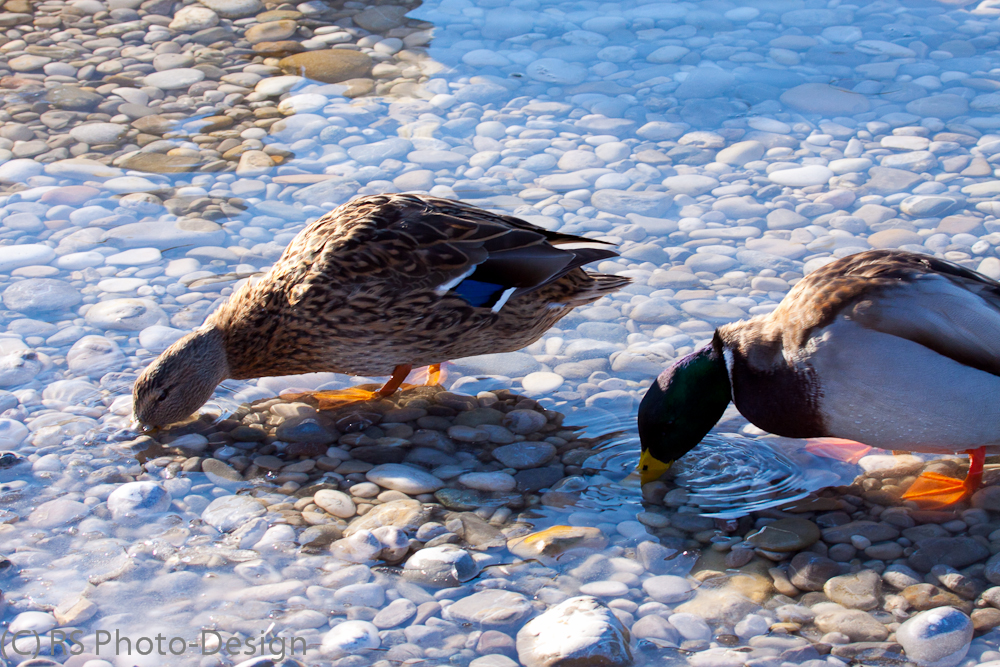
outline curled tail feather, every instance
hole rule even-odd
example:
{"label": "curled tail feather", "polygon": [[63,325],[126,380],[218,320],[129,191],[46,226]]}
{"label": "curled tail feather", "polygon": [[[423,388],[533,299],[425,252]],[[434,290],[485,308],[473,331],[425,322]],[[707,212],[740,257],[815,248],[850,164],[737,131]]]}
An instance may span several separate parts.
{"label": "curled tail feather", "polygon": [[589,280],[576,291],[568,295],[564,303],[574,308],[594,302],[604,296],[618,291],[632,282],[631,278],[607,274],[593,273],[585,274]]}

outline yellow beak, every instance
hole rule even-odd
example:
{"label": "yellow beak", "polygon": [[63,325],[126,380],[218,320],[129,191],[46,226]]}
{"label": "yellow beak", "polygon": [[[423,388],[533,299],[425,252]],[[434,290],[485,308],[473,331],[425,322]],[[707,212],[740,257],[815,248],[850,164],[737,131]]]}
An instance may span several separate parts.
{"label": "yellow beak", "polygon": [[638,467],[639,472],[642,485],[658,480],[671,466],[673,462],[663,462],[657,459],[650,454],[649,449],[642,453]]}

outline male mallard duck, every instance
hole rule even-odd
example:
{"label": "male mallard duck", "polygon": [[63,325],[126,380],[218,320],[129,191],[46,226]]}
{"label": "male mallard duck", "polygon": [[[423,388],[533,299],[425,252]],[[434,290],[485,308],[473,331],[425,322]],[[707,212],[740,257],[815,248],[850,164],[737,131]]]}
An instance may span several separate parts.
{"label": "male mallard duck", "polygon": [[613,249],[583,247],[567,249],[557,246],[594,240],[551,232],[514,217],[495,214],[463,203],[426,196],[394,194],[359,197],[307,226],[290,244],[275,265],[257,283],[246,282],[199,328],[176,342],[140,375],[133,390],[133,414],[140,423],[154,428],[183,419],[200,408],[222,380],[326,371],[357,375],[392,376],[378,393],[385,396],[396,390],[411,368],[473,355],[514,351],[530,344],[575,307],[594,301],[630,282],[627,278],[584,272],[582,265],[618,255]]}
{"label": "male mallard duck", "polygon": [[794,438],[836,437],[884,449],[945,454],[967,451],[973,461],[965,481],[925,472],[903,497],[939,507],[965,498],[980,485],[986,448],[1000,449],[1000,282],[935,257],[892,250],[873,250],[838,259],[800,280],[772,313],[719,327],[711,343],[674,363],[658,377],[641,402],[637,419],[642,447],[640,470],[643,482],[656,479],[677,459],[696,446],[719,419],[731,400],[751,423],[774,434]]}

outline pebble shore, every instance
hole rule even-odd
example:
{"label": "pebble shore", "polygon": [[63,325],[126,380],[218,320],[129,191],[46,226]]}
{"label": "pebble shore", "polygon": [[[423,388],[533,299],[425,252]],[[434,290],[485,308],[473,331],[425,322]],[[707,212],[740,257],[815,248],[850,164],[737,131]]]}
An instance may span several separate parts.
{"label": "pebble shore", "polygon": [[[761,445],[754,459],[722,446],[642,490],[625,476],[635,464],[634,412],[648,384],[664,366],[707,341],[718,324],[767,312],[809,271],[862,249],[893,247],[934,254],[1000,279],[1000,3],[783,0],[698,3],[495,0],[270,3],[259,0],[6,0],[0,12],[0,487],[2,621],[10,632],[81,631],[84,655],[50,644],[31,661],[4,638],[4,662],[34,666],[197,665],[385,667],[410,661],[459,667],[685,665],[696,667],[842,667],[850,663],[961,667],[1000,663],[1000,492],[992,473],[970,503],[943,511],[920,511],[899,498],[923,468],[961,476],[964,463],[873,453],[848,470],[854,483],[814,491],[818,480]],[[305,392],[377,381],[324,373],[226,384],[199,419],[151,438],[129,431],[131,385],[140,369],[213,310],[240,283],[267,269],[302,226],[358,193],[427,192],[518,215],[546,228],[617,243],[622,255],[592,268],[632,278],[630,287],[574,312],[523,352],[455,360],[442,388],[411,388],[386,400],[330,411]],[[100,631],[142,638],[153,628],[196,645],[179,656],[98,654]],[[756,510],[738,518],[714,518],[699,479],[731,482],[745,473]],[[264,638],[302,649],[281,661],[222,651],[233,637],[243,647]],[[716,430],[744,443],[763,434],[731,410]]]}

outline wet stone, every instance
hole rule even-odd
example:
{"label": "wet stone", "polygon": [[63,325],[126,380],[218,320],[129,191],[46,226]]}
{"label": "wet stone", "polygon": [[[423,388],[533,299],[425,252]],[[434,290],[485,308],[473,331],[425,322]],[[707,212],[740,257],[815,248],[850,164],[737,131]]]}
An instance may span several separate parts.
{"label": "wet stone", "polygon": [[310,417],[298,417],[283,421],[275,431],[275,437],[284,441],[302,443],[330,444],[336,441],[338,436],[336,432],[331,432],[317,419]]}
{"label": "wet stone", "polygon": [[643,590],[655,601],[667,604],[681,602],[692,596],[691,586],[685,578],[671,575],[661,575],[643,581]]}
{"label": "wet stone", "polygon": [[960,663],[967,653],[974,631],[972,621],[964,613],[949,607],[943,607],[916,615],[902,624],[896,632],[896,639],[902,646],[908,659],[922,666],[951,667]]}
{"label": "wet stone", "polygon": [[624,667],[632,664],[633,660],[629,644],[629,632],[607,606],[592,596],[580,596],[565,601],[549,609],[545,613],[526,624],[517,634],[517,651],[520,662],[527,667],[547,667],[563,664],[600,664],[609,667]]}
{"label": "wet stone", "polygon": [[457,623],[470,623],[472,627],[484,630],[512,630],[533,613],[533,608],[529,601],[521,594],[509,591],[495,590],[485,590],[460,599],[447,608],[447,617]]}
{"label": "wet stone", "polygon": [[906,587],[900,593],[913,608],[920,611],[946,606],[955,607],[967,611],[971,611],[971,606],[967,601],[948,591],[927,583],[921,583]]}
{"label": "wet stone", "polygon": [[791,583],[799,589],[806,591],[818,591],[823,589],[826,582],[840,573],[840,566],[834,560],[809,552],[802,552],[794,556],[791,561],[789,571]]}
{"label": "wet stone", "polygon": [[223,496],[211,502],[202,514],[202,518],[205,522],[223,532],[230,532],[248,520],[261,516],[266,513],[266,509],[257,500],[244,496]]}
{"label": "wet stone", "polygon": [[446,545],[442,546],[424,548],[412,555],[407,561],[403,570],[403,576],[411,581],[438,587],[453,587],[472,578],[478,574],[479,568],[469,553],[463,549]]}
{"label": "wet stone", "polygon": [[839,544],[850,543],[852,537],[857,536],[864,537],[873,543],[895,539],[899,537],[899,531],[891,525],[869,521],[857,521],[822,530],[822,540],[829,544]]}
{"label": "wet stone", "polygon": [[8,309],[24,313],[55,311],[65,310],[74,306],[81,302],[82,296],[75,288],[65,281],[46,278],[32,278],[17,282],[5,289],[2,296],[4,304]]}
{"label": "wet stone", "polygon": [[514,494],[494,492],[486,492],[473,489],[462,489],[444,488],[434,492],[435,498],[447,509],[458,511],[469,511],[484,507],[494,507],[519,502],[521,498],[520,494]]}
{"label": "wet stone", "polygon": [[551,459],[556,453],[556,448],[548,442],[537,442],[525,441],[499,447],[493,450],[493,457],[506,467],[513,468],[520,470],[539,467]]}
{"label": "wet stone", "polygon": [[812,522],[804,519],[790,518],[788,519],[781,519],[765,526],[757,533],[747,536],[746,541],[753,546],[771,551],[784,552],[798,551],[814,544],[820,537],[820,529]]}
{"label": "wet stone", "polygon": [[387,526],[395,527],[407,532],[413,532],[428,519],[429,513],[419,501],[413,500],[395,500],[375,507],[364,515],[353,520],[344,531],[344,535],[348,537],[359,531],[366,530],[374,530],[380,527]]}
{"label": "wet stone", "polygon": [[366,77],[370,73],[372,66],[372,59],[365,54],[354,51],[337,49],[315,51],[292,55],[281,60],[279,64],[282,70],[291,75],[298,75],[326,83],[337,83],[351,79]]}
{"label": "wet stone", "polygon": [[857,573],[833,577],[824,584],[823,590],[829,599],[848,608],[866,610],[874,609],[879,605],[882,581],[878,573],[870,570],[864,570]]}
{"label": "wet stone", "polygon": [[502,425],[514,433],[521,435],[526,435],[537,432],[543,426],[547,423],[544,415],[538,412],[531,410],[513,410],[506,415],[503,419]]}
{"label": "wet stone", "polygon": [[541,556],[555,557],[569,549],[578,548],[587,548],[600,549],[607,545],[607,537],[597,528],[563,526],[555,526],[548,529],[517,538],[508,541],[508,548],[513,554],[526,559]]}
{"label": "wet stone", "polygon": [[934,565],[942,564],[958,568],[962,568],[985,559],[989,556],[989,550],[979,542],[969,537],[960,537],[951,537],[932,538],[921,540],[915,544],[915,549],[908,559],[908,564],[919,572],[929,572]]}
{"label": "wet stone", "polygon": [[888,636],[888,631],[886,627],[866,612],[858,610],[842,610],[821,613],[816,616],[815,625],[821,632],[838,632],[844,634],[852,641],[858,642],[875,641],[884,641]]}
{"label": "wet stone", "polygon": [[538,468],[518,471],[514,476],[514,480],[518,491],[524,493],[536,492],[551,487],[562,479],[565,475],[563,465],[555,465]]}

